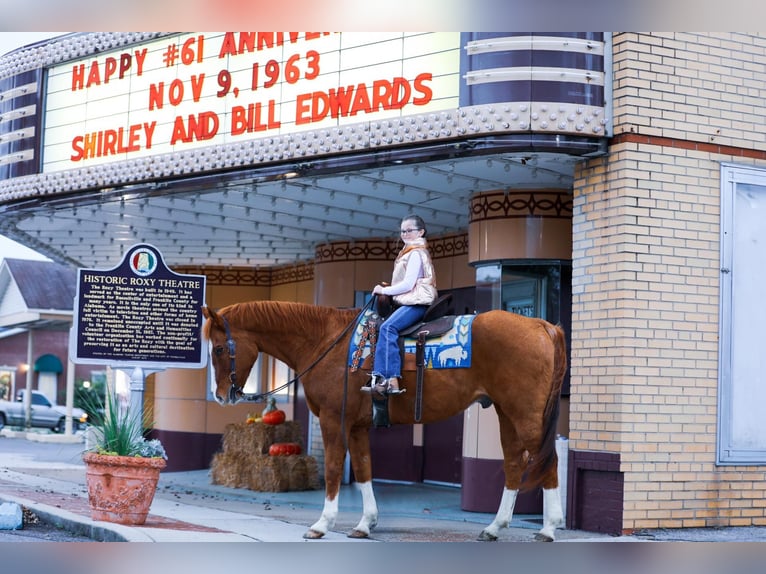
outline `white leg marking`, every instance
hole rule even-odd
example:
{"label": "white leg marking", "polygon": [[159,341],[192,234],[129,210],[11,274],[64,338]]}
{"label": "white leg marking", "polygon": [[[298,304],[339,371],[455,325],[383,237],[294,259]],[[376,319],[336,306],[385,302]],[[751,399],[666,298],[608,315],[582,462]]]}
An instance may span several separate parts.
{"label": "white leg marking", "polygon": [[334,526],[338,512],[338,496],[333,500],[325,499],[322,513],[318,521],[313,524],[310,528],[311,530],[325,534]]}
{"label": "white leg marking", "polygon": [[537,533],[546,539],[554,540],[556,527],[564,527],[564,518],[559,487],[551,489],[543,489],[543,528]]}
{"label": "white leg marking", "polygon": [[504,488],[500,504],[495,518],[491,524],[484,529],[481,535],[488,535],[489,537],[496,538],[500,530],[509,526],[513,513],[518,492],[518,490],[513,490]]}
{"label": "white leg marking", "polygon": [[369,535],[371,529],[377,525],[378,517],[378,509],[372,486],[372,481],[357,483],[357,487],[361,493],[363,505],[363,514],[361,520],[354,529]]}

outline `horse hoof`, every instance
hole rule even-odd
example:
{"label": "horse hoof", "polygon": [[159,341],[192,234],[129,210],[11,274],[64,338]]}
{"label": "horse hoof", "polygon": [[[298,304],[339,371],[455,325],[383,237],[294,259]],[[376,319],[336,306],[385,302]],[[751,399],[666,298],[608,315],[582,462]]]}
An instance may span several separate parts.
{"label": "horse hoof", "polygon": [[489,533],[486,531],[482,531],[476,540],[481,541],[488,541],[493,542],[498,540],[497,536]]}
{"label": "horse hoof", "polygon": [[325,533],[321,532],[317,531],[318,530],[309,529],[303,536],[304,539],[319,539],[323,537]]}
{"label": "horse hoof", "polygon": [[348,538],[359,539],[364,539],[369,537],[369,534],[357,529],[354,529],[346,535]]}
{"label": "horse hoof", "polygon": [[545,542],[553,542],[554,538],[541,532],[537,532],[535,535],[535,539],[536,541]]}

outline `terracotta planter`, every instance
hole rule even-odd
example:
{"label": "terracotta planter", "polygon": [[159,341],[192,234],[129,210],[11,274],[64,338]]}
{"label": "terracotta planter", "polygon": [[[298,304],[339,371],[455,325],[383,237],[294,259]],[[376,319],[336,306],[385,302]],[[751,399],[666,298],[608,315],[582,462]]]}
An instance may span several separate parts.
{"label": "terracotta planter", "polygon": [[92,452],[85,452],[82,457],[86,467],[86,480],[92,519],[130,525],[140,525],[145,523],[155,492],[160,472],[167,464],[163,458],[149,458],[103,455]]}

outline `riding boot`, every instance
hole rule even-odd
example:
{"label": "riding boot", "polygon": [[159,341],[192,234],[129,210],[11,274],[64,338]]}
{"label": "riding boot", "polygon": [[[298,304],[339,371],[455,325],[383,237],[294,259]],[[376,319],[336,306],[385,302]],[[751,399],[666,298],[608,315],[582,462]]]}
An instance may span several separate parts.
{"label": "riding boot", "polygon": [[407,389],[399,389],[399,377],[392,377],[384,380],[385,390],[385,395],[396,395],[405,393]]}
{"label": "riding boot", "polygon": [[361,391],[365,393],[372,393],[374,390],[377,394],[381,395],[385,394],[386,386],[386,382],[383,376],[375,373],[373,373],[370,379],[366,385],[360,388]]}

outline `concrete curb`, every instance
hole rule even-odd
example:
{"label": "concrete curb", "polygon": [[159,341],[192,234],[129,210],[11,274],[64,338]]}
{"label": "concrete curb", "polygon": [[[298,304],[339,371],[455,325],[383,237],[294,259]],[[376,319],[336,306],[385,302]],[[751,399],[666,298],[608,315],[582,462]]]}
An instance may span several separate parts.
{"label": "concrete curb", "polygon": [[126,526],[99,521],[94,521],[63,509],[51,506],[8,494],[2,494],[0,500],[16,503],[32,511],[43,521],[54,526],[99,542],[153,542],[154,540],[139,529]]}
{"label": "concrete curb", "polygon": [[85,436],[84,432],[80,432],[70,435],[37,432],[33,431],[18,431],[4,428],[0,430],[0,436],[11,438],[18,438],[36,442],[57,443],[81,443],[85,442]]}

